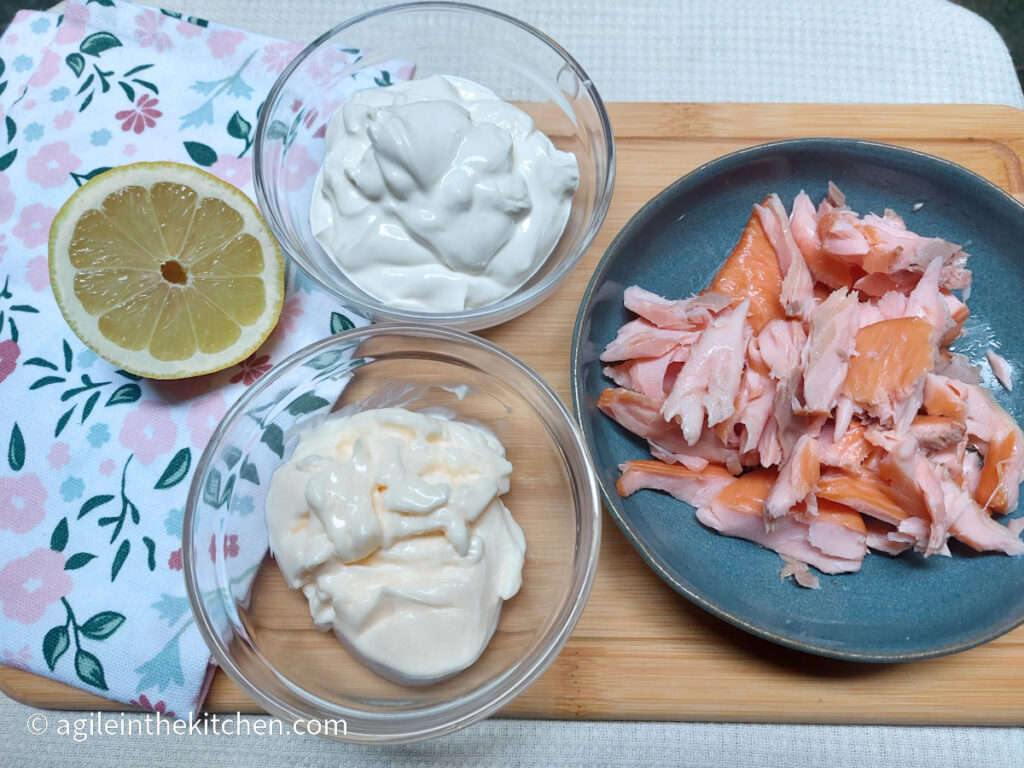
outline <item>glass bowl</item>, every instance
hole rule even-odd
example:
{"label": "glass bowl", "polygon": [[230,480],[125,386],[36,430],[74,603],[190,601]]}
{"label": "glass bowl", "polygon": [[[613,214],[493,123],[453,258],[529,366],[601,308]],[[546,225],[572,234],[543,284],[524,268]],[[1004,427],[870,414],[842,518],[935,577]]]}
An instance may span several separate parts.
{"label": "glass bowl", "polygon": [[[584,70],[561,46],[533,27],[499,12],[460,3],[430,2],[394,6],[360,15],[333,28],[303,50],[278,78],[261,110],[254,145],[254,185],[259,206],[284,252],[314,281],[346,305],[359,306],[371,319],[421,321],[473,331],[505,322],[538,304],[564,279],[586,251],[601,226],[611,200],[615,166],[614,141],[608,117],[599,94]],[[395,309],[369,295],[351,282],[314,237],[308,219],[315,177],[325,155],[324,126],[347,95],[356,89],[380,85],[373,72],[378,66],[388,72],[388,78],[449,74],[477,81],[526,111],[559,149],[575,153],[581,178],[564,232],[550,256],[523,286],[494,304],[454,313],[426,313]]]}
{"label": "glass bowl", "polygon": [[[461,331],[411,324],[379,324],[337,334],[298,351],[252,385],[223,418],[197,466],[186,506],[183,545],[186,587],[195,619],[217,663],[257,704],[286,721],[316,721],[320,734],[358,743],[397,743],[435,737],[463,728],[499,709],[529,685],[552,662],[574,628],[588,596],[597,562],[600,533],[600,504],[595,476],[586,448],[568,412],[552,390],[525,365],[496,346]],[[274,469],[289,457],[297,440],[295,430],[342,408],[353,410],[390,406],[445,409],[459,418],[487,425],[502,441],[513,467],[510,492],[502,497],[526,536],[527,550],[521,591],[503,605],[496,631],[478,661],[455,676],[427,685],[405,686],[380,677],[354,658],[332,633],[315,629],[304,595],[289,588],[268,550],[263,501]]]}

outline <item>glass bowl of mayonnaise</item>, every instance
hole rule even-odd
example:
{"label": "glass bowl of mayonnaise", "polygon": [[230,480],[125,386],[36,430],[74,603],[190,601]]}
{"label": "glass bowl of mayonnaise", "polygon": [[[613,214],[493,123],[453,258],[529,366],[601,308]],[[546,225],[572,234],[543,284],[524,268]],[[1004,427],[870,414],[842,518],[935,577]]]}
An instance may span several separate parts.
{"label": "glass bowl of mayonnaise", "polygon": [[389,7],[358,16],[335,27],[306,48],[284,70],[261,108],[253,152],[255,188],[260,208],[283,249],[308,278],[345,304],[358,306],[374,320],[407,320],[472,331],[499,324],[530,309],[550,294],[578,262],[602,226],[612,195],[615,165],[614,140],[605,107],[592,81],[569,53],[542,32],[503,13],[460,3],[429,2]]}
{"label": "glass bowl of mayonnaise", "polygon": [[580,434],[558,396],[528,367],[498,347],[463,331],[409,323],[384,323],[346,331],[306,347],[257,380],[225,415],[196,467],[183,521],[184,578],[194,617],[217,664],[263,709],[310,732],[356,743],[398,743],[436,737],[470,725],[507,704],[552,663],[578,621],[594,578],[600,538],[600,503],[594,471]]}

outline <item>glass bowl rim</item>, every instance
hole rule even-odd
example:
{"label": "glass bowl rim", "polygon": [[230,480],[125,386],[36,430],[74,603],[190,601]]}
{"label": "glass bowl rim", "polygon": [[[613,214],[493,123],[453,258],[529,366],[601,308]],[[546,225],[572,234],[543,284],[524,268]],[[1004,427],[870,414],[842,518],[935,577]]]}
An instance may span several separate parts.
{"label": "glass bowl rim", "polygon": [[[460,330],[414,323],[392,322],[357,327],[311,343],[287,357],[243,393],[222,418],[197,463],[185,506],[182,541],[184,581],[191,612],[214,661],[245,693],[270,714],[289,721],[308,720],[311,713],[296,708],[252,684],[233,659],[207,613],[195,570],[193,524],[202,496],[202,479],[216,458],[223,437],[253,400],[301,363],[337,344],[391,335],[419,336],[467,345],[506,362],[532,382],[540,397],[555,407],[558,421],[567,428],[584,474],[575,477],[573,494],[583,517],[577,520],[572,590],[557,607],[557,620],[535,658],[527,655],[495,677],[481,684],[467,701],[465,696],[407,712],[377,713],[337,705],[316,697],[290,681],[284,684],[305,703],[313,701],[332,710],[329,714],[375,727],[373,733],[348,735],[328,735],[336,740],[368,744],[396,744],[424,740],[452,733],[483,719],[511,701],[538,678],[556,658],[574,630],[588,600],[598,564],[601,536],[601,499],[591,454],[572,415],[557,394],[532,368],[496,344]],[[520,668],[516,675],[508,677],[508,669]],[[566,446],[559,440],[554,440],[564,454]],[[496,688],[495,679],[507,678]]]}
{"label": "glass bowl rim", "polygon": [[[590,76],[567,50],[544,32],[517,18],[499,11],[472,4],[447,0],[422,0],[417,2],[395,4],[362,13],[341,22],[325,32],[304,48],[286,67],[271,87],[258,117],[253,149],[253,182],[257,205],[286,256],[311,280],[341,302],[354,305],[365,313],[388,320],[429,322],[445,326],[475,329],[490,327],[527,311],[545,298],[564,280],[590,247],[604,223],[611,203],[616,174],[616,155],[614,134],[605,105]],[[285,223],[275,207],[270,204],[271,193],[265,181],[262,156],[268,137],[273,105],[277,104],[294,71],[323,45],[346,29],[376,17],[425,10],[437,10],[487,16],[512,25],[531,35],[556,53],[576,76],[595,107],[605,145],[604,157],[607,173],[602,186],[596,178],[594,205],[585,229],[573,248],[557,267],[529,290],[516,292],[494,303],[458,312],[435,313],[396,309],[362,291],[363,297],[345,294],[333,283],[307,267],[300,258],[292,255],[293,251],[304,252],[303,248],[296,248],[292,238],[279,236],[278,232],[288,232]]]}

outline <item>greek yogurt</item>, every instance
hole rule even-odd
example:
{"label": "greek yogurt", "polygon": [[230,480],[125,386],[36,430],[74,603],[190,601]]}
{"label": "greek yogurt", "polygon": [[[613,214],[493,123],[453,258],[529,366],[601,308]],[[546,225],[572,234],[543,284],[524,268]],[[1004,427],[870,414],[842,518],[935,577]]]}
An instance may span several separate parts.
{"label": "greek yogurt", "polygon": [[309,219],[313,233],[342,270],[360,288],[390,307],[423,312],[455,312],[488,305],[509,295],[529,279],[552,252],[566,225],[580,177],[575,155],[558,150],[523,110],[498,98],[490,89],[472,81],[451,76],[436,75],[358,92],[335,113],[326,131],[326,156],[315,183]]}

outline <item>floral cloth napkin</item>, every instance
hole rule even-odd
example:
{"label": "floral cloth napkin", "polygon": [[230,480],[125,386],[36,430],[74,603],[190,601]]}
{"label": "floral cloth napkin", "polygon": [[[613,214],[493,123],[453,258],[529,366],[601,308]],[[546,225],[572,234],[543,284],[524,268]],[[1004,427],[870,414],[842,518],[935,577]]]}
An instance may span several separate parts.
{"label": "floral cloth napkin", "polygon": [[[146,381],[112,367],[81,344],[64,322],[49,288],[47,245],[49,227],[59,207],[84,182],[109,167],[145,159],[196,163],[252,195],[250,156],[259,106],[272,83],[302,46],[116,0],[68,1],[64,15],[22,11],[0,39],[0,484],[0,661],[127,703],[179,717],[200,707],[212,671],[210,656],[191,615],[184,590],[181,542],[183,510],[193,468],[227,407],[282,358],[310,342],[364,321],[333,304],[290,266],[287,295],[278,327],[261,349],[231,370],[180,382]],[[231,570],[250,579],[266,550],[232,535],[210,542],[208,558],[230,560]],[[289,151],[287,182],[301,188],[318,167],[302,147]],[[373,85],[371,72],[344,80],[348,92]],[[243,517],[254,512],[242,497],[230,501],[232,513]],[[359,52],[339,49],[338,67]],[[408,74],[379,70],[384,82]]]}

